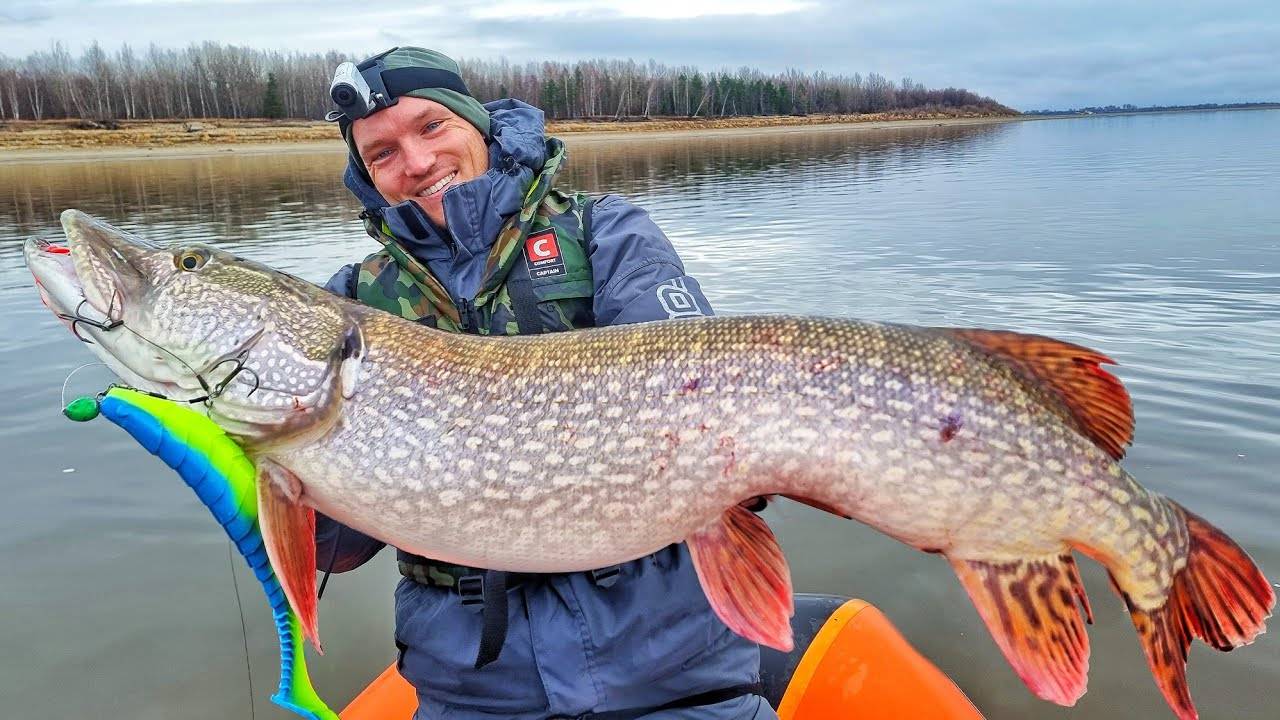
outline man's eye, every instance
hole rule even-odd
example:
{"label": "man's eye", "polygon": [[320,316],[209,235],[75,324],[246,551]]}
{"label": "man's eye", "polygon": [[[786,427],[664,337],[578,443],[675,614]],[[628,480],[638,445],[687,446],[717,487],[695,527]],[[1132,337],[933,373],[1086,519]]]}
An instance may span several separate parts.
{"label": "man's eye", "polygon": [[372,160],[376,162],[386,158],[390,156],[392,152],[392,148],[385,148],[375,154]]}
{"label": "man's eye", "polygon": [[426,129],[428,131],[433,131],[444,124],[442,120],[437,120],[427,124]]}

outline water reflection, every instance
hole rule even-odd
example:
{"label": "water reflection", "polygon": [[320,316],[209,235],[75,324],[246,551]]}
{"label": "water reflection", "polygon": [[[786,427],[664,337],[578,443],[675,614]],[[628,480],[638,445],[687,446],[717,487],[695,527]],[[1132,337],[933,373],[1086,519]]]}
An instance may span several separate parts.
{"label": "water reflection", "polygon": [[[651,212],[721,312],[804,312],[926,324],[1002,327],[1043,333],[1099,347],[1122,363],[1117,371],[1134,395],[1139,435],[1125,465],[1145,484],[1170,494],[1231,532],[1268,569],[1280,568],[1280,501],[1275,474],[1280,459],[1280,206],[1274,202],[1280,152],[1280,112],[1114,118],[872,132],[826,131],[570,143],[566,186],[628,195]],[[19,257],[23,236],[57,232],[57,212],[74,206],[157,240],[209,240],[317,282],[373,249],[339,180],[344,157],[340,150],[325,153],[0,166],[0,451],[6,459],[0,510],[0,648],[0,693],[15,718],[98,715],[103,706],[139,718],[246,716],[241,638],[223,540],[181,484],[108,426],[68,427],[56,411],[66,373],[90,359],[37,301]],[[801,589],[858,594],[885,608],[908,637],[960,683],[990,718],[1167,718],[1130,628],[1095,567],[1085,571],[1099,622],[1094,628],[1091,691],[1075,710],[1058,710],[1033,699],[1007,669],[945,565],[855,525],[786,505],[770,511]],[[312,668],[324,695],[340,705],[390,656],[390,590],[395,568],[383,561],[333,583],[321,607],[328,655]],[[1194,652],[1190,681],[1203,713],[1259,720],[1275,716],[1264,688],[1280,684],[1280,643],[1265,637],[1256,646],[1228,655]],[[275,663],[269,619],[242,574],[258,711],[270,717],[265,700]],[[71,394],[100,389],[107,373],[91,368],[72,381]],[[203,666],[199,675],[186,672],[196,651]]]}

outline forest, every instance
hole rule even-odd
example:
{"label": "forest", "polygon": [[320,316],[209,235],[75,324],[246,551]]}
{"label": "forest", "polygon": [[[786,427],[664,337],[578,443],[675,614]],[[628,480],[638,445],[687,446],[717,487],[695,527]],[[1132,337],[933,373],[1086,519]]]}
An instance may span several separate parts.
{"label": "forest", "polygon": [[[334,68],[345,60],[361,58],[332,51],[321,53],[272,51],[208,42],[177,49],[153,45],[141,51],[126,44],[110,52],[95,42],[75,56],[61,43],[19,59],[0,54],[0,120],[148,120],[208,118],[273,118],[320,119],[332,107],[327,90]],[[909,78],[894,82],[877,73],[842,75],[794,70],[773,74],[747,67],[731,70],[711,70],[631,60],[596,59],[571,62],[509,62],[505,60],[460,60],[463,77],[473,95],[484,102],[510,96],[541,107],[551,119],[630,119],[656,117],[718,117],[960,110],[995,114],[1015,114],[994,100],[960,88],[930,88]]]}

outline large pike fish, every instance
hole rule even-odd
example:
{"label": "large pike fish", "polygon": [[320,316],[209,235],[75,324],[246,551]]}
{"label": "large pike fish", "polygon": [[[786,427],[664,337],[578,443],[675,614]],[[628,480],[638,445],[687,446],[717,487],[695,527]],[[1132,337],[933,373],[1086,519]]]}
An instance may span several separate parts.
{"label": "large pike fish", "polygon": [[608,566],[687,540],[705,592],[718,615],[739,634],[776,648],[790,649],[791,587],[787,565],[768,526],[738,503],[755,496],[780,494],[865,523],[913,547],[947,557],[1008,661],[1035,695],[1069,706],[1085,692],[1089,649],[1084,623],[1093,617],[1072,555],[1075,550],[1103,564],[1130,612],[1160,690],[1179,718],[1196,718],[1184,673],[1193,637],[1224,651],[1248,643],[1261,633],[1275,599],[1271,586],[1246,553],[1222,532],[1173,501],[1143,488],[1118,464],[1132,436],[1131,401],[1100,353],[1049,338],[998,331],[916,327],[800,317],[718,317],[502,339],[443,333],[337,297],[308,283],[202,244],[161,248],[70,209],[61,216],[69,248],[30,240],[24,252],[45,301],[126,382],[173,399],[202,401],[209,417],[235,438],[258,466],[259,517],[273,565],[314,643],[316,633],[314,509],[407,551],[458,564],[524,572],[566,572]]}

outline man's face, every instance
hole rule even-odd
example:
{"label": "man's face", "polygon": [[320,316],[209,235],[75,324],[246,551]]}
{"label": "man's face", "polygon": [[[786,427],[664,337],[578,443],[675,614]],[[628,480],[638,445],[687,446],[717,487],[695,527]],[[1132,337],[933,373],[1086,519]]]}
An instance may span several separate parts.
{"label": "man's face", "polygon": [[352,130],[355,144],[376,189],[392,205],[411,199],[419,205],[433,222],[442,227],[446,226],[442,201],[447,188],[478,177],[488,170],[488,153],[483,136],[474,126],[441,104],[423,98],[401,97],[397,104],[354,122]]}

